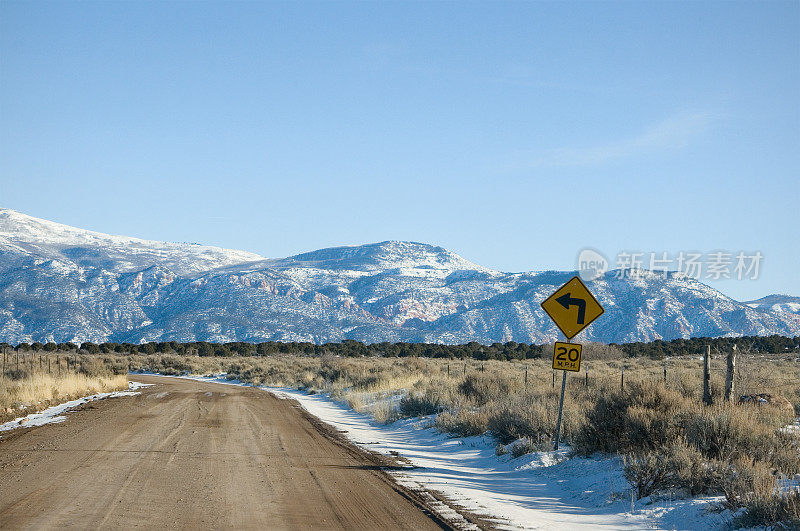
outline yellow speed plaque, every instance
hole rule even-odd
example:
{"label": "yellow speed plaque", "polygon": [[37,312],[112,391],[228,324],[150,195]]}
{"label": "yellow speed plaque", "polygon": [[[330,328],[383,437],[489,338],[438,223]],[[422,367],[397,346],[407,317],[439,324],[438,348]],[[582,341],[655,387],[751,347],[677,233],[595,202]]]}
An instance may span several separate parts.
{"label": "yellow speed plaque", "polygon": [[582,351],[582,345],[580,344],[561,342],[556,342],[554,348],[553,364],[551,368],[559,370],[578,372],[580,371],[580,367]]}

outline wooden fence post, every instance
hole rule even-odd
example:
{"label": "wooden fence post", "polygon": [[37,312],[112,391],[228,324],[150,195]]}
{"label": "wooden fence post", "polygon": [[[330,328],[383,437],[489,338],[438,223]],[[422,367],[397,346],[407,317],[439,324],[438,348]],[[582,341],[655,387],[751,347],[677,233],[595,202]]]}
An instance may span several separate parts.
{"label": "wooden fence post", "polygon": [[707,345],[704,357],[703,384],[703,403],[707,406],[713,405],[713,400],[710,382],[710,368],[711,346]]}
{"label": "wooden fence post", "polygon": [[725,386],[724,399],[725,402],[731,402],[733,396],[734,390],[735,365],[736,361],[736,352],[737,348],[734,343],[732,350],[727,354],[727,366]]}
{"label": "wooden fence post", "polygon": [[622,393],[624,390],[624,366],[621,370],[621,385],[620,389]]}
{"label": "wooden fence post", "polygon": [[667,380],[667,366],[666,361],[663,366],[663,381],[665,386],[666,386]]}

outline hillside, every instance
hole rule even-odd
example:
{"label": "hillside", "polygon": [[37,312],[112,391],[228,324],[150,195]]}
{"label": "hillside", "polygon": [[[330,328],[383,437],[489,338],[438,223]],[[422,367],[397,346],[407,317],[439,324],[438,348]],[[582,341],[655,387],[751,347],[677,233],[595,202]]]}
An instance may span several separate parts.
{"label": "hillside", "polygon": [[[462,342],[543,342],[558,338],[557,330],[538,304],[575,272],[504,273],[479,266],[443,248],[421,243],[390,241],[360,246],[324,249],[281,259],[268,259],[252,253],[191,244],[159,242],[110,235],[73,228],[4,209],[0,211],[0,341],[118,341],[263,341],[270,340],[324,342],[353,339],[369,342],[391,341]],[[697,336],[756,335],[800,335],[800,324],[796,316],[770,306],[737,302],[707,285],[678,274],[661,275],[645,272],[636,279],[618,278],[614,271],[588,284],[607,311],[581,338],[609,342],[643,341]]]}

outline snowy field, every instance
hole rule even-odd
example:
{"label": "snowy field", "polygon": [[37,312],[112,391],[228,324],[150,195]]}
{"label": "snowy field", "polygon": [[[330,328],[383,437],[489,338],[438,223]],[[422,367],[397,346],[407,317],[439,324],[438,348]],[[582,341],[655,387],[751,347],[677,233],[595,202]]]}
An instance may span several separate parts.
{"label": "snowy field", "polygon": [[[488,436],[456,438],[439,433],[433,426],[433,417],[427,417],[397,421],[388,425],[380,424],[323,394],[310,394],[293,389],[261,387],[281,398],[296,400],[311,414],[344,433],[349,440],[366,449],[388,455],[399,455],[410,464],[409,468],[390,472],[402,484],[414,489],[424,489],[442,494],[452,503],[489,520],[504,529],[598,529],[605,530],[660,529],[669,530],[724,529],[734,514],[720,508],[721,496],[677,500],[669,498],[632,500],[631,489],[623,474],[621,460],[616,457],[569,457],[569,449],[528,454],[515,459],[509,454],[499,456],[495,455],[496,441]],[[237,385],[251,385],[217,376],[187,378]]]}

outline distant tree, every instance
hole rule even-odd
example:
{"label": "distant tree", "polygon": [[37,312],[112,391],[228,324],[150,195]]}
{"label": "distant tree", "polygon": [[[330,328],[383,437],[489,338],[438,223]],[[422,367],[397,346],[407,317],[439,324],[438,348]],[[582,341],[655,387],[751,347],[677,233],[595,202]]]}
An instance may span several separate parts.
{"label": "distant tree", "polygon": [[100,352],[100,350],[99,346],[91,342],[85,342],[81,344],[81,350],[83,350],[90,354],[96,354]]}
{"label": "distant tree", "polygon": [[197,342],[195,345],[197,349],[199,356],[213,356],[214,352],[213,346],[207,342]]}
{"label": "distant tree", "polygon": [[269,343],[265,342],[262,342],[257,344],[256,349],[257,355],[262,356],[266,356],[270,354],[271,352],[269,348]]}
{"label": "distant tree", "polygon": [[213,347],[214,351],[213,355],[216,357],[228,357],[232,356],[236,353],[230,349],[227,345],[223,344],[214,344]]}

